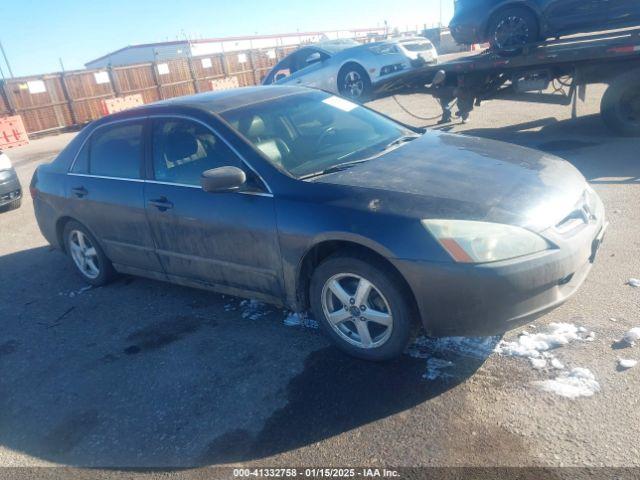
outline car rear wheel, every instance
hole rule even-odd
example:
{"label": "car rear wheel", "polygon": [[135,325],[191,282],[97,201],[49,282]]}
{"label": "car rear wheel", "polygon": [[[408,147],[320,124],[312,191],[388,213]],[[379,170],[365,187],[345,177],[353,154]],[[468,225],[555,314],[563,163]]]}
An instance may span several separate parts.
{"label": "car rear wheel", "polygon": [[492,49],[506,55],[514,55],[520,53],[525,45],[536,42],[539,37],[539,32],[538,21],[535,15],[527,9],[517,7],[513,8],[509,8],[497,13],[490,21],[487,36]]}
{"label": "car rear wheel", "polygon": [[77,271],[85,281],[94,286],[100,286],[109,282],[115,275],[115,271],[111,263],[96,240],[83,225],[75,221],[69,221],[65,226],[63,234],[64,238],[66,251],[70,256]]}
{"label": "car rear wheel", "polygon": [[320,322],[324,330],[342,350],[353,356],[368,360],[379,361],[391,359],[401,354],[409,342],[412,324],[410,303],[407,299],[396,274],[384,265],[373,258],[362,258],[354,255],[340,254],[331,257],[321,263],[312,276],[310,294],[311,304],[314,315]]}
{"label": "car rear wheel", "polygon": [[609,128],[620,135],[629,136],[640,136],[640,70],[634,70],[615,79],[610,85],[603,96],[601,103],[601,115],[604,122]]}
{"label": "car rear wheel", "polygon": [[354,64],[348,64],[340,70],[338,77],[338,90],[341,95],[355,101],[362,102],[366,101],[370,98],[372,91],[372,87],[370,79],[366,71],[360,65]]}

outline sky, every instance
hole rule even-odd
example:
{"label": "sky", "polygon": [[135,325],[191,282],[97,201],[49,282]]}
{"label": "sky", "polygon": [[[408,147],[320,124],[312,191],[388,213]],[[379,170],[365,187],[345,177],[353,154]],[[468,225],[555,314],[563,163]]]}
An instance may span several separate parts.
{"label": "sky", "polygon": [[[446,25],[453,14],[453,0],[225,0],[191,0],[187,1],[169,0],[24,0],[19,3],[19,10],[13,17],[5,14],[11,10],[2,6],[7,0],[0,0],[0,11],[4,12],[0,38],[14,75],[20,76],[59,71],[61,58],[66,70],[81,69],[86,62],[128,45],[186,38],[204,38],[372,27],[382,26],[385,20],[393,27],[403,30],[408,27],[437,25],[440,18],[440,5],[442,5],[442,22]],[[0,58],[0,66],[6,78],[10,75],[4,59]]]}

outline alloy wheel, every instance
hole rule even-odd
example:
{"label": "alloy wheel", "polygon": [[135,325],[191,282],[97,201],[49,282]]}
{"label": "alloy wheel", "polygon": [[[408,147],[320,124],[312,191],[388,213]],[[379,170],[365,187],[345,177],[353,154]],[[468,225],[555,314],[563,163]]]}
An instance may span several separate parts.
{"label": "alloy wheel", "polygon": [[81,230],[72,230],[69,235],[69,247],[71,256],[75,264],[82,274],[91,279],[97,278],[100,274],[99,260],[97,252],[90,239]]}
{"label": "alloy wheel", "polygon": [[340,273],[329,278],[323,286],[321,303],[325,317],[333,330],[345,341],[359,348],[368,349],[379,347],[388,341],[393,329],[393,317],[389,303],[383,294],[373,283],[361,276],[350,273]]}
{"label": "alloy wheel", "polygon": [[509,51],[523,46],[528,43],[530,36],[529,26],[524,18],[517,16],[508,16],[499,22],[495,29],[494,36],[494,44],[501,50]]}
{"label": "alloy wheel", "polygon": [[361,97],[363,93],[365,88],[364,81],[359,72],[355,71],[350,71],[345,75],[344,86],[344,91],[352,98],[356,99]]}

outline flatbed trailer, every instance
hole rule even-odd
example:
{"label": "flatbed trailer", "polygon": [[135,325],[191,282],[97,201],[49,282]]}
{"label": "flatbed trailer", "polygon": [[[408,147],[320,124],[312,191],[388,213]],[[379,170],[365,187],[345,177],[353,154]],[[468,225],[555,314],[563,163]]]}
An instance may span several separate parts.
{"label": "flatbed trailer", "polygon": [[[386,93],[425,93],[435,96],[445,108],[448,103],[457,102],[458,116],[466,120],[473,109],[480,106],[483,101],[497,98],[572,106],[575,117],[577,100],[585,98],[587,84],[606,83],[608,87],[601,101],[601,115],[606,125],[619,134],[630,136],[640,135],[640,27],[566,38],[526,46],[519,55],[505,56],[488,50],[471,54],[449,61],[416,69],[387,83],[381,90]],[[448,109],[443,108],[445,116]]]}

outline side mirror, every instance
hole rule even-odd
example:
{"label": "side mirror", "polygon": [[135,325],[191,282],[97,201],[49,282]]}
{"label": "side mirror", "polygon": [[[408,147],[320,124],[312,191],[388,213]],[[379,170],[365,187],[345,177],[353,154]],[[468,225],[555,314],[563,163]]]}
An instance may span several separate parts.
{"label": "side mirror", "polygon": [[246,173],[240,168],[232,166],[225,166],[204,171],[201,176],[201,186],[205,192],[218,193],[232,192],[240,189],[246,182]]}

